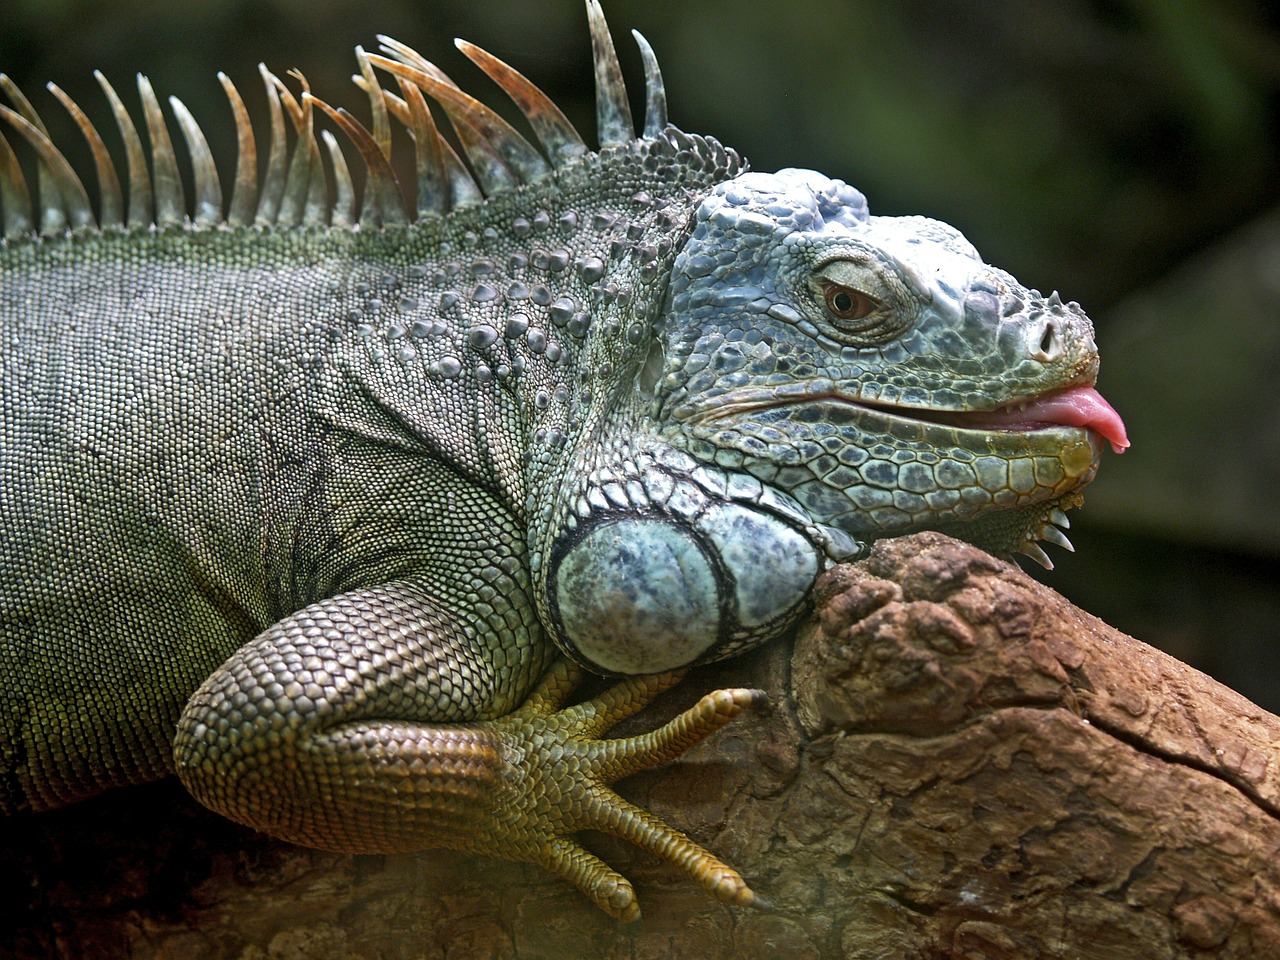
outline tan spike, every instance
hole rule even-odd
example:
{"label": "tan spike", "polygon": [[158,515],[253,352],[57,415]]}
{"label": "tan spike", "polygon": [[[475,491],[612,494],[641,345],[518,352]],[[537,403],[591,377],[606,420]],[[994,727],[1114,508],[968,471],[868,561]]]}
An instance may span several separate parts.
{"label": "tan spike", "polygon": [[225,73],[219,72],[217,76],[230,103],[236,125],[238,146],[236,174],[227,221],[231,226],[247,226],[252,223],[257,201],[257,157],[256,142],[245,104],[233,82]]}
{"label": "tan spike", "polygon": [[0,206],[3,210],[4,237],[9,238],[30,234],[34,228],[30,195],[18,160],[8,141],[0,134]]}
{"label": "tan spike", "polygon": [[[72,229],[83,229],[97,227],[86,191],[68,162],[44,132],[16,111],[0,105],[0,116],[14,126],[34,148],[41,163],[48,168],[53,194],[63,200],[58,209],[62,215],[58,217],[42,217],[41,232],[47,236],[62,231],[69,220]],[[51,205],[41,196],[42,211],[47,211]]]}
{"label": "tan spike", "polygon": [[[66,201],[58,190],[53,172],[41,157],[37,169],[37,188],[41,223],[40,232],[45,235],[53,235],[61,232],[67,225]],[[48,135],[47,129],[32,104],[7,75],[0,73],[0,87],[12,102],[18,114],[47,139]]]}
{"label": "tan spike", "polygon": [[356,59],[361,71],[360,75],[364,82],[361,86],[369,96],[372,114],[372,136],[386,159],[391,160],[391,129],[381,88],[367,54],[360,45],[355,48]]}
{"label": "tan spike", "polygon": [[151,145],[153,173],[152,179],[156,205],[156,225],[160,227],[177,226],[186,223],[185,202],[175,154],[158,100],[148,79],[143,74],[137,74],[137,84],[143,107],[143,112]]}
{"label": "tan spike", "polygon": [[[307,226],[323,226],[328,218],[328,189],[319,149],[314,134],[315,125],[313,104],[305,99],[301,105],[304,112],[302,128],[299,132],[300,141],[305,140],[308,157],[309,180],[301,223]],[[309,83],[300,71],[291,70],[289,74],[297,79],[305,92],[309,92]]]}
{"label": "tan spike", "polygon": [[321,135],[329,154],[335,177],[335,200],[330,214],[329,225],[336,228],[348,228],[355,225],[355,195],[354,188],[346,162],[336,138],[327,130],[322,130]]}
{"label": "tan spike", "polygon": [[195,192],[194,223],[198,228],[212,226],[223,222],[221,186],[215,164],[206,139],[188,108],[175,96],[170,96],[169,101],[187,146],[192,165]]}
{"label": "tan spike", "polygon": [[[441,104],[454,126],[483,187],[488,193],[519,182],[532,182],[550,173],[550,166],[538,151],[503,119],[491,110],[450,83],[446,83],[413,65],[377,55],[368,55],[369,62],[398,77],[408,80]],[[500,160],[500,164],[493,164],[495,158]]]}
{"label": "tan spike", "polygon": [[447,177],[444,169],[440,137],[421,93],[415,85],[397,78],[405,97],[407,117],[405,123],[413,138],[415,150],[416,192],[416,206],[418,218],[442,215],[448,211],[450,198],[446,186]]}
{"label": "tan spike", "polygon": [[263,63],[258,63],[259,71],[265,86],[269,110],[271,133],[267,168],[254,221],[256,225],[266,226],[273,225],[277,222],[285,188],[288,162],[284,120],[278,90],[279,82]]}
{"label": "tan spike", "polygon": [[411,47],[384,35],[377,35],[381,48],[395,59],[406,64],[417,68],[440,82],[457,88],[457,84],[452,81],[445,73]]}
{"label": "tan spike", "polygon": [[[390,117],[400,123],[411,132],[412,119],[406,100],[387,90],[379,88]],[[363,77],[353,76],[352,78],[358,88],[367,94],[371,90],[370,86]]]}
{"label": "tan spike", "polygon": [[[447,178],[450,186],[450,208],[458,208],[484,201],[484,193],[451,145],[440,134],[428,108],[426,115],[436,133],[442,154]],[[377,38],[382,50],[400,62],[416,68],[439,83],[457,90],[461,90],[449,76],[411,47],[388,36],[379,34]],[[422,91],[417,89],[418,98],[422,99]],[[400,76],[396,80],[404,85]]]}
{"label": "tan spike", "polygon": [[420,89],[411,82],[397,78],[405,93],[411,116],[410,129],[414,135],[419,180],[418,187],[418,215],[432,212],[444,214],[449,210],[478,203],[483,200],[483,193],[450,145],[441,135]]}
{"label": "tan spike", "polygon": [[101,196],[100,210],[98,220],[100,227],[107,228],[122,227],[124,222],[124,199],[118,175],[105,144],[87,116],[69,95],[54,83],[49,82],[47,88],[62,104],[78,127],[89,145],[93,159]]}
{"label": "tan spike", "polygon": [[5,73],[0,73],[0,87],[12,103],[17,112],[48,138],[48,131],[33,105],[12,80]]}
{"label": "tan spike", "polygon": [[469,122],[469,118],[442,104],[466,156],[475,180],[485,195],[492,195],[515,187],[523,182],[505,162],[479,128]]}
{"label": "tan spike", "polygon": [[95,71],[94,75],[108,99],[125,147],[129,188],[127,223],[128,227],[146,227],[153,222],[153,195],[151,182],[141,141],[134,124],[117,93],[100,71]]}
{"label": "tan spike", "polygon": [[[278,221],[284,227],[298,226],[302,221],[306,210],[307,198],[311,185],[311,165],[316,152],[313,137],[313,112],[309,101],[298,102],[288,88],[277,78],[273,77],[282,103],[294,127],[296,138],[293,154],[290,160],[284,193]],[[291,70],[289,75],[300,81],[304,95],[309,92],[309,84],[300,72]]]}
{"label": "tan spike", "polygon": [[644,139],[657,139],[668,124],[665,88],[660,69],[655,53],[645,37],[637,30],[632,29],[632,35],[640,50],[644,66],[646,91],[646,108],[643,135]]}
{"label": "tan spike", "polygon": [[493,55],[469,42],[459,39],[455,43],[459,50],[476,64],[507,93],[526,118],[554,165],[559,167],[589,152],[580,135],[555,103],[541,90],[518,71]]}
{"label": "tan spike", "polygon": [[[415,142],[415,165],[418,178],[418,212],[421,216],[479,202],[484,199],[484,194],[449,143],[440,135],[420,88],[398,76],[397,81],[405,95],[403,99],[385,90],[381,91],[390,114],[405,126]],[[438,211],[430,198],[430,191],[423,191],[423,170],[420,164],[422,158],[418,156],[418,143],[425,142],[429,151],[433,140],[440,154],[444,169],[444,182],[449,184],[449,192],[443,195],[443,202]],[[353,76],[353,80],[359,88],[367,93],[370,87],[363,77]],[[409,105],[415,101],[422,104],[422,116],[415,122],[414,108]],[[422,123],[426,132],[420,141],[416,123]],[[427,209],[423,210],[423,199],[427,200]]]}
{"label": "tan spike", "polygon": [[586,0],[592,40],[597,100],[598,135],[601,147],[628,143],[635,138],[634,126],[626,91],[615,49],[599,0]]}
{"label": "tan spike", "polygon": [[304,226],[315,227],[325,226],[329,220],[328,185],[318,145],[312,135],[309,142],[310,162],[310,180],[302,222]]}
{"label": "tan spike", "polygon": [[[389,162],[391,150],[391,132],[387,109],[381,87],[362,47],[356,46],[355,54],[360,73],[352,78],[368,97],[371,111],[371,136],[385,160]],[[381,222],[379,190],[367,188],[364,193],[360,217],[362,223]],[[368,167],[371,175],[374,168]]]}
{"label": "tan spike", "polygon": [[337,109],[308,93],[303,92],[303,101],[311,100],[338,125],[360,152],[366,164],[369,180],[366,189],[366,202],[362,211],[362,224],[366,216],[377,219],[383,224],[405,224],[409,222],[408,212],[395,175],[374,136],[345,109]]}
{"label": "tan spike", "polygon": [[[272,73],[271,78],[284,110],[297,133],[304,123],[304,108],[285,83]],[[302,76],[298,71],[290,70],[288,75],[296,78]],[[304,92],[309,91],[309,86],[304,77],[302,87]]]}

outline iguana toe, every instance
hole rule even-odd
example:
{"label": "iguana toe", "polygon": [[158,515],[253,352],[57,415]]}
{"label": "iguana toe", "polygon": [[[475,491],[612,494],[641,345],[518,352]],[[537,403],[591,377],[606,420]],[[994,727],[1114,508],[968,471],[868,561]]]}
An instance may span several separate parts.
{"label": "iguana toe", "polygon": [[735,870],[662,820],[623,799],[607,785],[636,771],[673,759],[749,707],[762,705],[766,695],[759,690],[731,689],[714,691],[661,727],[646,733],[618,739],[598,738],[623,718],[635,713],[683,677],[679,672],[629,679],[580,704],[560,709],[578,671],[566,663],[555,667],[521,709],[506,717],[481,724],[502,743],[509,774],[504,779],[506,795],[494,806],[496,845],[483,852],[534,862],[572,882],[604,911],[627,922],[640,916],[634,891],[627,879],[582,847],[571,835],[583,829],[597,830],[622,838],[672,864],[721,901],[741,905],[752,904],[756,896]]}

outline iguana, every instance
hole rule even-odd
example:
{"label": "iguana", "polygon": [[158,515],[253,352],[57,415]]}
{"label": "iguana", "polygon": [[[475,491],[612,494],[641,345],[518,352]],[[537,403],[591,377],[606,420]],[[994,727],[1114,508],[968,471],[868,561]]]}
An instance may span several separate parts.
{"label": "iguana", "polygon": [[[125,143],[127,195],[101,137],[70,97],[51,85],[90,143],[102,198],[98,211],[29,102],[5,79],[4,126],[35,152],[25,162],[0,138],[0,335],[4,337],[0,493],[0,803],[7,812],[50,809],[120,785],[177,774],[198,800],[237,821],[297,843],[355,853],[444,846],[539,864],[572,881],[605,911],[627,920],[639,915],[633,888],[572,836],[587,827],[613,833],[671,862],[719,898],[744,905],[756,897],[732,868],[608,788],[615,778],[674,757],[764,696],[756,690],[718,690],[660,729],[624,740],[600,737],[695,665],[732,655],[778,636],[802,614],[816,574],[881,538],[929,527],[1047,562],[1038,540],[1070,546],[1060,531],[1107,445],[1127,446],[1122,421],[1094,389],[1098,364],[1090,322],[1078,305],[1028,289],[984,261],[956,229],[929,219],[872,217],[858,190],[810,170],[752,173],[734,150],[668,125],[662,79],[650,45],[637,33],[647,83],[643,129],[637,137],[612,41],[597,0],[589,0],[600,145],[593,151],[546,96],[511,67],[468,43],[460,49],[516,101],[541,149],[406,46],[383,37],[381,56],[356,50],[370,125],[263,70],[271,108],[270,148],[260,186],[254,133],[236,86],[222,76],[238,131],[240,157],[228,206],[201,129],[179,100],[169,100],[194,168],[195,201],[187,207],[161,105],[146,79],[138,79],[151,160],[121,99],[99,74]],[[390,159],[393,125],[411,137],[417,187],[408,206]],[[588,702],[564,707],[582,669],[629,678]],[[320,118],[344,135],[368,174],[359,206],[343,148]],[[440,135],[427,98],[450,120],[453,137]]]}

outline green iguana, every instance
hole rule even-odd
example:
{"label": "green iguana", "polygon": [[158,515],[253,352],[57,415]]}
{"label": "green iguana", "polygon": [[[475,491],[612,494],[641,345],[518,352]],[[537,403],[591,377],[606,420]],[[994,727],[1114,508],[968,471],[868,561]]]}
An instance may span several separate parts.
{"label": "green iguana", "polygon": [[[756,897],[730,867],[608,788],[610,781],[675,756],[764,696],[753,690],[719,690],[661,729],[625,740],[599,739],[694,665],[735,654],[779,635],[802,614],[815,575],[877,539],[929,527],[1046,561],[1037,540],[1056,542],[1106,446],[1127,446],[1122,421],[1093,388],[1099,364],[1089,320],[1077,305],[1039,294],[983,261],[956,229],[929,219],[871,217],[858,190],[810,170],[752,173],[732,149],[669,126],[658,63],[640,34],[647,94],[643,132],[637,137],[612,42],[597,0],[587,0],[595,57],[600,149],[592,151],[551,101],[511,67],[468,43],[460,48],[519,105],[540,149],[406,46],[384,38],[381,56],[356,51],[373,118],[369,126],[263,71],[273,116],[262,185],[253,131],[237,89],[223,76],[239,135],[239,161],[228,206],[201,129],[179,100],[169,101],[194,166],[195,202],[188,208],[158,98],[139,78],[151,164],[121,99],[100,75],[125,143],[127,194],[99,134],[63,91],[50,86],[90,142],[102,198],[98,212],[31,105],[8,80],[2,127],[35,152],[24,161],[0,138],[0,336],[4,336],[0,492],[0,805],[8,812],[50,809],[120,785],[177,774],[199,800],[230,818],[296,843],[352,853],[449,847],[540,864],[575,883],[605,911],[628,920],[640,913],[630,884],[572,838],[583,828],[611,832],[671,862],[723,901],[749,904]],[[393,125],[411,135],[418,182],[409,208],[390,162]],[[628,678],[591,702],[562,707],[582,669]],[[359,206],[345,153],[320,118],[343,133],[368,173]],[[427,99],[450,120],[453,137],[440,136]]]}

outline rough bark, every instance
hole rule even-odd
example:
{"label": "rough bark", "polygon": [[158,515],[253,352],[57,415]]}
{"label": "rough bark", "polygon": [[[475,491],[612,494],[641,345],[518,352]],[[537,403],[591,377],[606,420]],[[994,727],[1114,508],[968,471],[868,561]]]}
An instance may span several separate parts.
{"label": "rough bark", "polygon": [[599,914],[566,885],[531,868],[441,852],[397,857],[338,857],[278,844],[204,813],[172,783],[126,791],[67,811],[5,824],[1,895],[16,912],[0,925],[0,956],[243,958],[766,958],[1247,958],[1280,956],[1280,721],[1214,681],[1091,617],[1009,565],[937,534],[883,542],[868,561],[831,572],[818,585],[815,620],[794,641],[696,675],[632,723],[645,728],[677,711],[713,685],[758,685],[772,692],[772,708],[733,725],[671,767],[634,777],[621,791],[684,829],[738,867],[773,908],[733,911],[705,898],[672,870],[606,837],[593,846],[635,881],[646,913],[639,926],[621,927]]}

